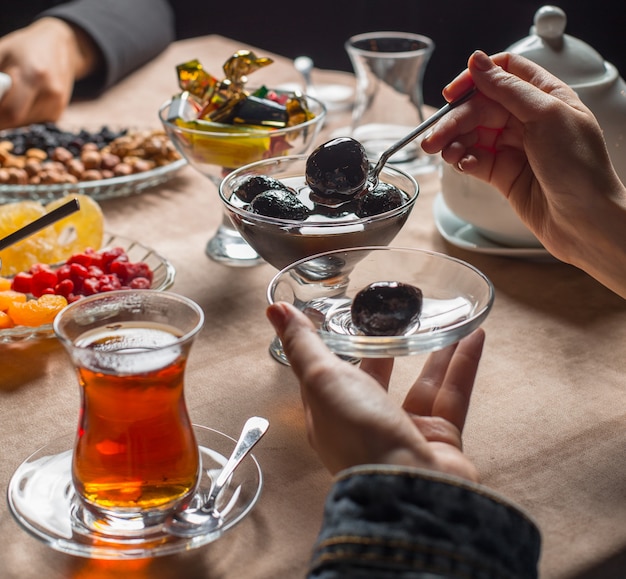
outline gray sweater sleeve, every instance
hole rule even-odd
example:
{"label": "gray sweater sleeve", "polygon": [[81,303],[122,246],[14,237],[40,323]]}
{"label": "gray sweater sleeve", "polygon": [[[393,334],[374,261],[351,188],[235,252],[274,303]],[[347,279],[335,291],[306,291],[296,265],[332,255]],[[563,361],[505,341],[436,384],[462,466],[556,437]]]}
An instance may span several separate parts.
{"label": "gray sweater sleeve", "polygon": [[165,0],[75,0],[57,6],[42,13],[38,17],[50,16],[62,19],[81,28],[92,38],[102,54],[104,67],[94,75],[77,83],[75,89],[75,94],[86,96],[93,96],[103,91],[162,52],[175,38],[175,20],[170,4]]}

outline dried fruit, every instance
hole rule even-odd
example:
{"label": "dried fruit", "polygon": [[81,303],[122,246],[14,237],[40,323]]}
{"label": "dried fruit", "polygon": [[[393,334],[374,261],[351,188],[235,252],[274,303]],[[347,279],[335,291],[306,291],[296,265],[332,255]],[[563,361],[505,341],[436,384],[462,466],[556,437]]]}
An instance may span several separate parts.
{"label": "dried fruit", "polygon": [[379,281],[371,284],[357,293],[353,300],[351,307],[352,322],[356,328],[366,335],[381,336],[394,336],[401,335],[406,332],[408,328],[418,321],[421,313],[423,297],[421,290],[413,285],[392,281]]}
{"label": "dried fruit", "polygon": [[[100,249],[104,236],[104,219],[102,211],[99,205],[92,197],[85,195],[75,195],[80,205],[80,210],[57,222],[51,226],[56,236],[56,241],[52,255],[52,260],[45,263],[57,263],[68,259],[71,255],[89,248]],[[59,198],[46,205],[47,213],[67,202],[66,198]]]}
{"label": "dried fruit", "polygon": [[279,190],[275,189],[268,190],[256,196],[251,203],[251,209],[255,213],[275,218],[294,220],[300,221],[305,220],[309,213],[308,208],[290,191],[284,188]]}
{"label": "dried fruit", "polygon": [[369,172],[369,162],[363,146],[354,139],[346,137],[333,139],[317,147],[309,156],[306,163],[306,181],[313,193],[323,199],[340,199],[346,201],[365,189]]}
{"label": "dried fruit", "polygon": [[[62,307],[87,295],[121,289],[147,289],[151,287],[154,273],[146,262],[131,262],[123,247],[111,247],[98,252],[91,249],[73,255],[62,265],[55,269],[46,264],[35,264],[27,271],[16,274],[11,281],[10,289],[0,292],[0,311],[8,314],[10,322],[0,319],[0,328],[11,327],[15,325],[37,326],[51,322]],[[27,299],[30,294],[37,299]]]}
{"label": "dried fruit", "polygon": [[[2,274],[9,277],[20,271],[29,269],[32,264],[39,262],[49,262],[55,239],[54,231],[48,227],[21,241],[0,251],[0,258],[2,262]],[[4,237],[27,225],[45,214],[46,210],[41,204],[35,201],[22,201],[22,202],[0,205],[0,237]]]}
{"label": "dried fruit", "polygon": [[38,298],[21,302],[14,302],[9,306],[8,313],[15,325],[29,326],[34,327],[52,323],[57,314],[68,304],[67,299],[62,296],[51,294],[45,294]]}
{"label": "dried fruit", "polygon": [[406,203],[407,197],[396,187],[388,183],[379,182],[373,190],[368,190],[358,197],[355,211],[357,216],[361,218],[380,214],[400,207]]}
{"label": "dried fruit", "polygon": [[[26,271],[35,264],[52,264],[62,262],[73,254],[91,247],[97,249],[101,247],[104,234],[104,217],[99,204],[92,198],[86,195],[75,195],[80,205],[80,210],[0,252],[2,263],[2,275],[9,276]],[[0,237],[4,237],[67,202],[67,198],[59,198],[45,206],[35,201],[24,201],[0,205]]]}
{"label": "dried fruit", "polygon": [[266,191],[274,189],[277,190],[285,189],[285,185],[280,181],[271,177],[263,175],[251,175],[241,182],[233,192],[238,198],[247,203],[251,203],[256,196]]}

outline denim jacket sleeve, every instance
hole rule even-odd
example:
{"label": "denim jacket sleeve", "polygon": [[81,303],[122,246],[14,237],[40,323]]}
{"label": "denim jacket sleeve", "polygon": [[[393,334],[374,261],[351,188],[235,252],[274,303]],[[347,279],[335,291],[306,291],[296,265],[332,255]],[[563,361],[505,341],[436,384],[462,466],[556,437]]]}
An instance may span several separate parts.
{"label": "denim jacket sleeve", "polygon": [[315,546],[308,579],[367,579],[416,578],[425,579],[499,579],[536,578],[540,547],[540,533],[535,523],[517,506],[485,487],[454,477],[420,469],[377,465],[356,467],[340,473],[327,498],[322,528]]}

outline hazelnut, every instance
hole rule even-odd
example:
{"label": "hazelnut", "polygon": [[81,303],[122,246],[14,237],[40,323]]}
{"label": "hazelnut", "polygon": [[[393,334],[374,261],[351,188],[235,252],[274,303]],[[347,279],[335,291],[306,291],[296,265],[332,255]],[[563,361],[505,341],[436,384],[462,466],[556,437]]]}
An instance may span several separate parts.
{"label": "hazelnut", "polygon": [[102,174],[100,170],[94,169],[88,169],[83,172],[83,173],[81,177],[83,181],[90,181],[101,180],[102,178]]}
{"label": "hazelnut", "polygon": [[144,159],[137,159],[132,165],[132,169],[134,173],[139,173],[149,171],[155,167],[155,163],[152,161]]}
{"label": "hazelnut", "polygon": [[68,173],[80,179],[85,170],[85,167],[83,163],[80,159],[75,158],[67,163],[67,169]]}
{"label": "hazelnut", "polygon": [[116,176],[126,176],[132,174],[133,171],[131,165],[127,164],[129,163],[122,162],[115,167],[113,171]]}
{"label": "hazelnut", "polygon": [[23,168],[12,167],[8,169],[8,183],[11,184],[23,185],[28,183],[28,175]]}
{"label": "hazelnut", "polygon": [[121,162],[120,157],[114,154],[110,153],[105,153],[101,155],[101,169],[111,170],[117,165]]}
{"label": "hazelnut", "polygon": [[34,157],[30,157],[25,160],[24,169],[31,178],[39,173],[42,169],[42,165],[41,161]]}
{"label": "hazelnut", "polygon": [[83,150],[81,153],[81,159],[86,169],[99,169],[101,165],[101,155],[99,151],[95,150]]}

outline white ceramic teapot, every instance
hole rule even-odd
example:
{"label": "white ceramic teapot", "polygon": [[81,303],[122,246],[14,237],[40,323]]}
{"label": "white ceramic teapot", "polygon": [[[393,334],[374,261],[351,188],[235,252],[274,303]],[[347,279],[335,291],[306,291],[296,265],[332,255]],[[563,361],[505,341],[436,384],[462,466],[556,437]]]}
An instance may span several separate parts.
{"label": "white ceramic teapot", "polygon": [[[614,66],[606,61],[586,43],[565,33],[566,13],[556,6],[544,6],[536,12],[529,36],[511,45],[507,51],[521,54],[540,65],[571,86],[595,115],[603,129],[612,161],[622,181],[626,183],[626,84]],[[464,221],[472,225],[485,236],[501,244],[522,247],[538,247],[539,242],[520,220],[500,193],[494,188],[471,176],[460,174],[444,163],[442,170],[442,194],[449,210]]]}

